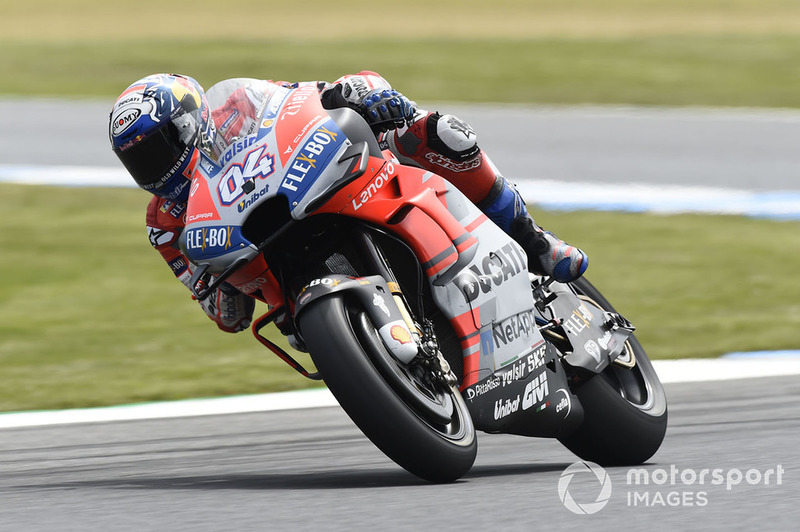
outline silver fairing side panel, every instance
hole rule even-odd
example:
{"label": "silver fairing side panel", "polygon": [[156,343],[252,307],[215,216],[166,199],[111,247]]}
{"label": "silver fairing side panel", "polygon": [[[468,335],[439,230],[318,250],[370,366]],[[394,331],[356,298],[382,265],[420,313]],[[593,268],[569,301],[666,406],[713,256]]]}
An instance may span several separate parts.
{"label": "silver fairing side panel", "polygon": [[[532,294],[527,268],[527,258],[523,249],[508,235],[488,219],[479,223],[484,214],[459,191],[449,183],[446,195],[447,208],[464,227],[477,226],[469,232],[477,239],[477,249],[469,252],[473,255],[468,262],[454,265],[459,271],[446,270],[430,279],[434,300],[450,319],[471,313],[476,327],[480,329],[481,341],[464,350],[464,357],[478,354],[480,360],[478,379],[482,379],[502,368],[529,354],[543,339],[535,324],[534,317],[535,302]],[[443,284],[436,281],[445,276],[451,280]]]}

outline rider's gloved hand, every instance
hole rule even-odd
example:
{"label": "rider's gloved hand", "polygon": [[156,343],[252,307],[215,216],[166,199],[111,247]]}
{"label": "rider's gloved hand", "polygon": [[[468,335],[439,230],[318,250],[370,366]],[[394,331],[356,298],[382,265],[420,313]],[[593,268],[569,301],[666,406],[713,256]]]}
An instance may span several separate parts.
{"label": "rider's gloved hand", "polygon": [[254,298],[240,292],[234,287],[228,283],[224,283],[200,303],[209,317],[216,322],[219,328],[226,332],[239,332],[248,328],[251,322],[255,304]]}
{"label": "rider's gloved hand", "polygon": [[394,129],[412,121],[417,105],[397,91],[392,89],[377,89],[366,94],[357,107],[358,110],[375,131],[386,131],[390,129]]}

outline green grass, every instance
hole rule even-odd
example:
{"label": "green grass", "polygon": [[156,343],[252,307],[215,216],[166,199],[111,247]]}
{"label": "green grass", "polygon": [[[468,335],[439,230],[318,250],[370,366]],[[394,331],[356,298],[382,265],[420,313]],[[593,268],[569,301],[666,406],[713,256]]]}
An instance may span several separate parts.
{"label": "green grass", "polygon": [[[372,16],[362,2],[342,0],[333,11],[326,0],[307,0],[302,6],[258,0],[196,1],[191,5],[142,0],[135,5],[108,1],[0,0],[0,95],[102,98],[112,101],[131,81],[158,70],[190,74],[207,86],[226,77],[247,76],[289,80],[332,79],[362,69],[378,70],[403,92],[422,104],[431,101],[800,107],[800,4],[795,0],[425,0],[407,0],[401,8]],[[136,190],[0,186],[0,376],[0,411],[71,407],[284,390],[311,385],[261,347],[248,333],[229,335],[216,330],[146,242],[143,218],[148,195]],[[661,216],[590,212],[568,213],[537,213],[537,220],[590,253],[590,277],[639,328],[638,335],[653,357],[712,356],[735,350],[795,348],[800,308],[791,292],[791,268],[800,258],[799,224],[710,216]],[[240,17],[222,13],[246,13],[248,28]]]}
{"label": "green grass", "polygon": [[[318,385],[299,376],[262,347],[248,332],[232,335],[217,330],[147,242],[143,219],[148,196],[139,190],[90,188],[80,189],[0,184],[0,249],[4,250],[0,270],[0,411],[59,408],[277,391]],[[574,213],[536,212],[537,221],[590,253],[589,277],[639,329],[638,335],[652,357],[706,357],[734,350],[795,348],[800,318],[800,304],[790,287],[792,266],[800,262],[800,225],[721,216],[665,216],[588,212]]]}
{"label": "green grass", "polygon": [[89,189],[67,189],[2,185],[0,191],[3,260],[0,269],[0,371],[3,377],[0,410],[69,407],[289,389],[311,384],[300,378],[289,378],[293,371],[264,350],[249,333],[231,336],[216,329],[148,243],[144,226],[144,209],[148,198],[137,190]]}
{"label": "green grass", "polygon": [[131,82],[152,72],[169,71],[192,75],[206,86],[226,77],[246,76],[280,80],[330,80],[365,68],[380,71],[403,92],[419,102],[436,101],[674,105],[800,107],[800,4],[794,0],[507,0],[488,2],[477,0],[407,0],[401,10],[408,20],[388,15],[372,21],[361,3],[342,0],[333,11],[325,0],[304,1],[301,15],[292,3],[267,4],[256,0],[230,0],[224,9],[231,13],[247,13],[254,25],[248,28],[240,17],[221,16],[218,2],[198,0],[191,7],[152,0],[141,0],[133,10],[126,3],[85,0],[57,4],[51,0],[0,1],[0,94],[114,98]]}
{"label": "green grass", "polygon": [[226,77],[247,76],[289,80],[332,79],[364,68],[378,70],[402,92],[421,102],[448,100],[561,104],[592,103],[614,104],[800,107],[800,36],[728,36],[649,37],[604,39],[465,40],[367,41],[332,43],[321,48],[319,43],[262,41],[165,41],[93,43],[10,43],[0,58],[0,73],[14,73],[0,76],[0,93],[21,95],[103,97],[113,100],[130,82],[154,71],[175,71],[190,74],[206,86]]}
{"label": "green grass", "polygon": [[109,42],[135,38],[140,42],[167,36],[180,40],[188,38],[261,38],[281,41],[292,40],[322,44],[364,38],[401,38],[411,41],[426,37],[482,39],[486,37],[529,38],[551,37],[568,38],[626,36],[691,35],[755,35],[796,33],[800,27],[800,6],[796,0],[492,0],[405,0],[401,5],[370,11],[360,0],[339,0],[333,10],[328,0],[305,0],[301,6],[290,2],[266,2],[262,0],[228,0],[223,7],[215,0],[193,0],[190,6],[158,0],[138,0],[134,10],[125,2],[101,0],[71,0],[67,2],[52,0],[0,0],[0,35],[3,39],[30,42]]}

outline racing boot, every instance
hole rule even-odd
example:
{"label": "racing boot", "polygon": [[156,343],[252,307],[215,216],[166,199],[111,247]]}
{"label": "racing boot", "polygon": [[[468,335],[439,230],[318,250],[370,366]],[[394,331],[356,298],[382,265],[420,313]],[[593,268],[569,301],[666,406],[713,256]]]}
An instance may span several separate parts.
{"label": "racing boot", "polygon": [[479,206],[488,217],[512,237],[525,251],[528,257],[528,266],[530,271],[538,275],[552,276],[558,282],[570,282],[579,278],[588,267],[588,257],[583,251],[564,242],[551,233],[543,230],[537,225],[528,212],[521,196],[514,186],[503,178],[499,176],[496,185],[487,197]]}

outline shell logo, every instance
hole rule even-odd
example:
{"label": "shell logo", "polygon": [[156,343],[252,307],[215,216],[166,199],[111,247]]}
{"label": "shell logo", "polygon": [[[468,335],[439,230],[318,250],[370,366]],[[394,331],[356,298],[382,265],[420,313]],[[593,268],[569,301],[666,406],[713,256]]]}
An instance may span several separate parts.
{"label": "shell logo", "polygon": [[390,332],[391,337],[402,344],[406,344],[411,342],[412,340],[410,333],[403,327],[399,325],[395,325],[391,327]]}

